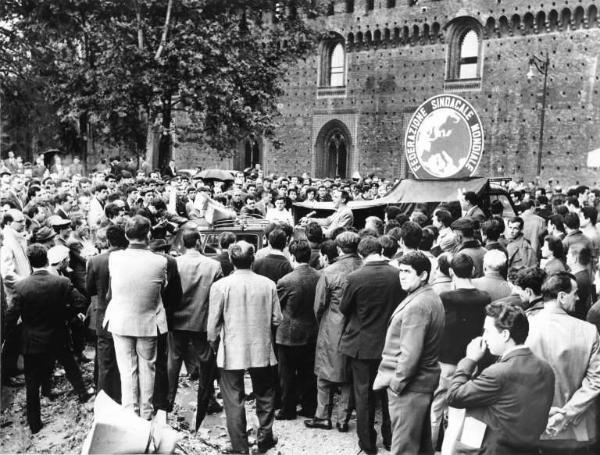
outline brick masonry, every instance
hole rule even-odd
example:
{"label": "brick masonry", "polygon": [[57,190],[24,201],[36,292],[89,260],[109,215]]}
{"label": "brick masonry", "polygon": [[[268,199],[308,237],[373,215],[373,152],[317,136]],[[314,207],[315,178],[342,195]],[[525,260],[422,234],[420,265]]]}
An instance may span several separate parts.
{"label": "brick masonry", "polygon": [[[481,90],[456,92],[472,104],[483,121],[485,132],[485,150],[478,174],[492,176],[504,175],[531,180],[535,179],[539,136],[543,76],[538,74],[530,82],[526,77],[531,56],[549,52],[550,60],[541,179],[556,178],[564,185],[580,182],[600,183],[599,170],[586,168],[587,152],[600,147],[600,89],[598,61],[600,50],[600,21],[597,17],[598,2],[581,0],[486,0],[421,0],[414,6],[408,6],[408,0],[395,0],[395,7],[387,7],[390,0],[374,0],[374,10],[366,11],[367,0],[354,0],[354,13],[345,13],[347,0],[336,0],[333,14],[320,19],[323,31],[333,31],[344,37],[347,53],[347,83],[345,97],[317,97],[319,61],[317,54],[300,62],[288,72],[285,95],[280,99],[281,125],[275,133],[284,146],[277,150],[264,143],[263,166],[269,172],[297,174],[316,171],[319,149],[317,142],[321,128],[331,120],[343,121],[350,133],[349,174],[357,170],[363,175],[372,172],[388,177],[404,176],[407,172],[403,152],[404,128],[416,107],[431,96],[444,92],[449,37],[447,25],[457,18],[472,17],[481,23],[483,37]],[[174,156],[179,163],[226,164],[239,167],[241,161],[239,156],[227,163],[208,157],[201,158],[190,143],[180,143],[174,150]]]}

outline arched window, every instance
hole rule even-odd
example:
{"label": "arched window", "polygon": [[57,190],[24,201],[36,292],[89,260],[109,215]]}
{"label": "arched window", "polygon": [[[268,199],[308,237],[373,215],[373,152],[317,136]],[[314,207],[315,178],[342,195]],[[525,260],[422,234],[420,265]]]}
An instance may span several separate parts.
{"label": "arched window", "polygon": [[482,72],[482,41],[483,27],[476,19],[469,17],[462,17],[454,20],[448,24],[446,32],[448,37],[447,66],[446,81],[452,81],[480,79]]}
{"label": "arched window", "polygon": [[331,55],[330,64],[330,81],[329,85],[333,87],[345,86],[344,74],[345,72],[345,54],[344,49],[341,43],[335,44],[335,46]]}
{"label": "arched window", "polygon": [[478,77],[477,71],[479,48],[479,38],[476,32],[471,30],[464,34],[460,48],[459,71],[459,79],[472,79]]}
{"label": "arched window", "polygon": [[324,37],[325,38],[321,41],[320,48],[319,86],[320,87],[345,87],[346,83],[346,51],[344,38],[336,32],[331,32]]}

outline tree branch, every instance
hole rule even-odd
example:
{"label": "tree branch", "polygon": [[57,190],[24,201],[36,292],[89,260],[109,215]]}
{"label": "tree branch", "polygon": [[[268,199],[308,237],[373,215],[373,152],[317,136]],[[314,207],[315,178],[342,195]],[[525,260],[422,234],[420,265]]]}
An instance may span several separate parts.
{"label": "tree branch", "polygon": [[169,26],[172,7],[173,0],[169,0],[168,2],[166,16],[160,43],[154,58],[157,60],[159,59],[166,43],[168,30]]}

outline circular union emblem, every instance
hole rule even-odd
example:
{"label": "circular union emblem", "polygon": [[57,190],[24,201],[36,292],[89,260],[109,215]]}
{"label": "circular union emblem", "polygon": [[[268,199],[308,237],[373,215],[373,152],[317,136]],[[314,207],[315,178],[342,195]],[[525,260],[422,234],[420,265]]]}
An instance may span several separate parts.
{"label": "circular union emblem", "polygon": [[445,94],[435,96],[429,99],[418,108],[411,118],[406,131],[405,140],[405,152],[408,163],[415,177],[422,179],[458,178],[471,176],[476,172],[483,152],[484,138],[482,123],[472,106],[464,99],[455,95]]}

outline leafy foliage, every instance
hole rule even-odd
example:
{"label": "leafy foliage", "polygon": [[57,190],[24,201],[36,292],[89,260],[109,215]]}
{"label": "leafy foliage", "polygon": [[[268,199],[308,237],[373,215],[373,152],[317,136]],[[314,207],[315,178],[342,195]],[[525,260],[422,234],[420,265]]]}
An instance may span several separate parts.
{"label": "leafy foliage", "polygon": [[198,139],[204,144],[226,152],[230,142],[251,132],[270,135],[277,115],[276,100],[282,91],[287,65],[311,51],[316,39],[313,17],[318,13],[309,0],[291,0],[280,2],[269,0],[3,0],[0,11],[6,22],[0,23],[0,88],[5,97],[10,93],[11,102],[27,105],[47,104],[55,114],[51,118],[41,117],[45,123],[75,124],[82,136],[90,124],[100,139],[120,142],[132,150],[141,151],[147,144],[147,131],[161,131],[163,146],[169,147],[174,113],[181,112],[190,117],[193,128],[201,133]]}

